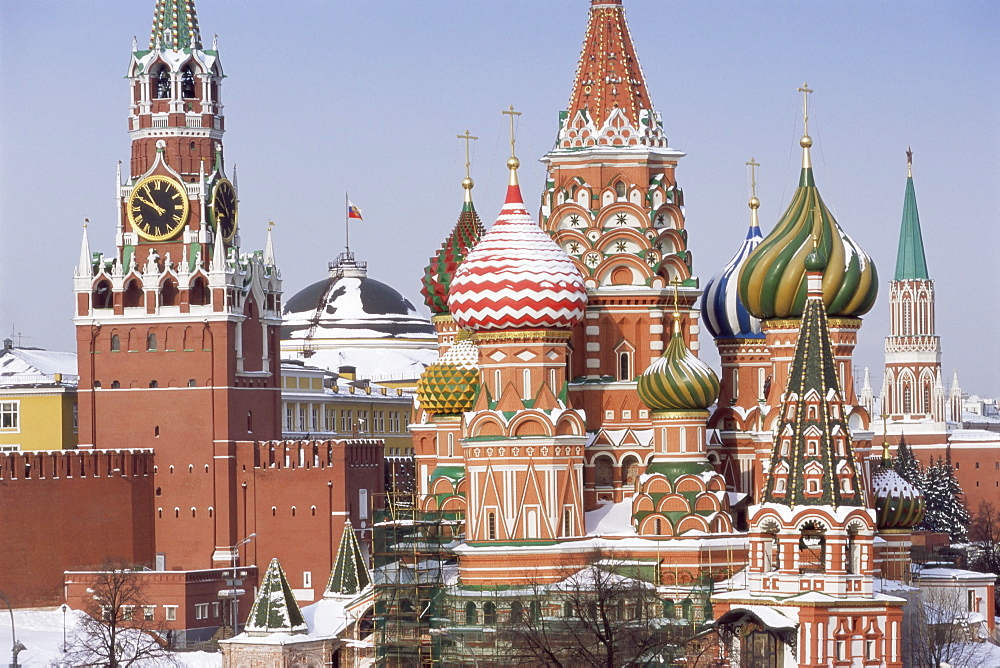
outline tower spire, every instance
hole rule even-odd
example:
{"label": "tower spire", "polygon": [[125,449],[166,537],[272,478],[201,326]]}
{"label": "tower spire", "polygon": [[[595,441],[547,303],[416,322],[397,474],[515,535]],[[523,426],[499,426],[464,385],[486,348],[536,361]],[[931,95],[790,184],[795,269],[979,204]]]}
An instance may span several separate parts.
{"label": "tower spire", "polygon": [[87,231],[89,220],[85,218],[83,229],[80,255],[77,268],[77,276],[86,277],[90,278],[92,275],[92,258]]}
{"label": "tower spire", "polygon": [[187,49],[202,49],[202,44],[195,7],[194,0],[157,0],[154,12],[150,41],[150,49],[169,49],[175,51]]}
{"label": "tower spire", "polygon": [[652,110],[645,81],[628,28],[621,0],[592,0],[589,19],[568,109],[571,120],[581,111],[586,111],[595,126],[601,128],[614,111],[620,109],[634,127],[640,127],[641,110]]}
{"label": "tower spire", "polygon": [[908,147],[907,152],[907,167],[908,173],[905,193],[894,280],[929,279],[924,250],[912,174],[912,150]]}

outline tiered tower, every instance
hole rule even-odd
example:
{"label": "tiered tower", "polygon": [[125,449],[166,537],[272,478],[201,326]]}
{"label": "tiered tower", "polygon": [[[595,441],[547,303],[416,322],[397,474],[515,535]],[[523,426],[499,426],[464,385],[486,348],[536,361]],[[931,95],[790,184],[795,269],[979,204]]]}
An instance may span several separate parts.
{"label": "tiered tower", "polygon": [[636,395],[636,376],[663,352],[670,338],[670,282],[680,282],[681,332],[691,351],[697,351],[698,313],[694,305],[699,295],[684,227],[683,195],[673,172],[683,153],[670,147],[659,115],[653,108],[625,19],[621,0],[591,0],[590,17],[567,111],[561,111],[556,145],[543,159],[548,169],[546,189],[542,196],[541,225],[573,260],[583,276],[589,298],[585,320],[573,330],[568,363],[573,403],[586,411],[589,430],[600,431],[596,447],[588,459],[587,498],[588,509],[599,499],[621,500],[625,488],[651,447],[649,410]]}
{"label": "tiered tower", "polygon": [[751,508],[751,550],[747,588],[714,596],[716,619],[731,653],[743,663],[764,646],[764,656],[784,656],[785,665],[824,666],[860,657],[872,665],[901,667],[902,600],[874,592],[876,514],[867,482],[870,473],[853,445],[849,422],[850,405],[845,399],[829,330],[824,299],[824,270],[829,264],[819,236],[824,220],[816,208],[810,250],[802,260],[808,291],[785,388],[776,416],[776,441],[767,469],[766,487],[761,502]]}
{"label": "tiered tower", "polygon": [[226,176],[222,139],[224,128],[221,99],[222,68],[217,50],[203,48],[192,0],[158,0],[148,49],[133,49],[129,66],[131,159],[127,177],[117,179],[118,217],[115,229],[116,251],[111,257],[91,252],[86,228],[74,280],[80,383],[79,387],[80,448],[155,448],[156,544],[170,568],[201,568],[231,564],[238,536],[236,442],[280,438],[279,340],[281,281],[271,248],[270,233],[266,250],[244,255],[239,252],[236,187]]}
{"label": "tiered tower", "polygon": [[[761,320],[772,363],[762,427],[765,432],[773,431],[783,390],[787,386],[803,312],[807,301],[806,258],[816,243],[827,260],[822,279],[822,298],[828,316],[835,366],[848,410],[847,418],[857,436],[865,436],[870,420],[867,411],[858,404],[854,386],[852,357],[862,316],[874,305],[878,290],[875,266],[865,251],[844,232],[822,200],[815,183],[810,151],[813,142],[808,133],[808,95],[813,91],[804,85],[798,90],[803,93],[804,133],[801,139],[802,165],[799,184],[788,207],[772,231],[749,255],[739,274],[738,291],[740,299],[750,314]],[[771,448],[763,440],[757,448],[758,464],[755,468],[753,491],[758,502],[763,488],[764,465]]]}
{"label": "tiered tower", "polygon": [[885,373],[883,389],[884,410],[894,422],[928,420],[938,423],[937,431],[943,433],[946,419],[946,397],[942,378],[940,338],[935,334],[935,308],[934,281],[930,279],[925,257],[912,173],[912,151],[907,149],[907,178],[894,279],[890,283],[890,333],[885,342]]}
{"label": "tiered tower", "polygon": [[708,427],[720,430],[719,443],[713,443],[712,451],[731,491],[748,492],[753,489],[753,474],[756,445],[754,434],[762,431],[761,416],[771,371],[770,352],[766,344],[759,320],[750,314],[741,301],[737,287],[739,273],[747,259],[763,238],[759,227],[758,214],[760,202],[756,194],[756,168],[760,165],[752,158],[747,164],[751,171],[750,221],[746,236],[733,258],[707,283],[701,306],[705,324],[715,341],[721,359],[722,373],[718,406],[709,419]]}

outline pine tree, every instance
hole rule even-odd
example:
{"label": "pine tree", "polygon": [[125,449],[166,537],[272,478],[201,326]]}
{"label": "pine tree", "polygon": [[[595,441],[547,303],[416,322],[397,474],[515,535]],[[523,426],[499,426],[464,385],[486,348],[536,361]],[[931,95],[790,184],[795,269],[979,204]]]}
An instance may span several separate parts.
{"label": "pine tree", "polygon": [[919,461],[914,455],[912,450],[906,442],[904,437],[901,434],[893,465],[894,469],[903,479],[922,490],[924,486],[924,471]]}
{"label": "pine tree", "polygon": [[933,460],[923,475],[923,484],[920,488],[926,500],[926,512],[921,528],[931,531],[948,534],[953,542],[963,542],[967,540],[970,517],[964,502],[964,493],[954,473],[949,445],[946,451],[946,457]]}
{"label": "pine tree", "polygon": [[968,538],[968,529],[972,518],[966,507],[963,491],[954,471],[951,458],[950,443],[946,448],[946,459],[944,463],[944,475],[946,488],[948,492],[947,496],[951,501],[947,508],[947,514],[949,527],[948,532],[953,542],[966,542]]}
{"label": "pine tree", "polygon": [[948,502],[940,461],[932,458],[922,477],[922,483],[919,487],[925,499],[926,509],[924,519],[920,528],[930,531],[944,533],[948,532],[947,528],[948,524],[945,508]]}

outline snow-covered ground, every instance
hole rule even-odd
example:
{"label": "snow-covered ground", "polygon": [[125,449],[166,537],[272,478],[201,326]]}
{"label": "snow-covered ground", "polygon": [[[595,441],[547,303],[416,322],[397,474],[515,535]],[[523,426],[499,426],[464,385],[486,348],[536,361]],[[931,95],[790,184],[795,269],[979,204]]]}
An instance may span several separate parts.
{"label": "snow-covered ground", "polygon": [[[27,649],[19,654],[19,664],[28,667],[60,666],[62,658],[63,628],[63,613],[57,608],[14,610],[14,616],[17,638]],[[222,657],[220,653],[197,652],[177,652],[172,654],[178,665],[194,668],[217,668],[222,665]],[[0,616],[0,663],[5,665],[10,661],[12,644],[9,614],[4,610]],[[66,637],[71,640],[78,620],[84,613],[71,610],[66,614]],[[149,666],[161,665],[162,662],[149,662],[138,665]]]}

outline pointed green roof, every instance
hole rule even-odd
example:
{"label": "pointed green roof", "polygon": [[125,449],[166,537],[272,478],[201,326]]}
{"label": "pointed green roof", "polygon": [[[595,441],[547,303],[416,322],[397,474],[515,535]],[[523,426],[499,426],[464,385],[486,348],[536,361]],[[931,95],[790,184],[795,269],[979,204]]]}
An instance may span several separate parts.
{"label": "pointed green roof", "polygon": [[[864,504],[861,477],[854,468],[853,445],[830,338],[826,314],[821,295],[817,294],[807,300],[781,410],[764,498],[766,502],[790,506],[807,505],[860,506]],[[826,262],[821,256],[814,259],[819,265]]]}
{"label": "pointed green roof", "polygon": [[335,564],[331,574],[324,595],[340,595],[353,596],[358,594],[371,584],[371,578],[351,523],[348,520],[345,524]]}
{"label": "pointed green roof", "polygon": [[150,50],[159,48],[177,50],[201,48],[201,38],[194,4],[194,0],[157,0],[155,8],[150,41]]}
{"label": "pointed green roof", "polygon": [[270,563],[259,588],[259,592],[248,617],[245,628],[246,633],[251,636],[264,636],[276,633],[294,634],[299,633],[306,633],[308,629],[285,575],[277,559],[273,558]]}
{"label": "pointed green roof", "polygon": [[894,280],[929,279],[924,250],[912,175],[908,175],[904,200]]}

